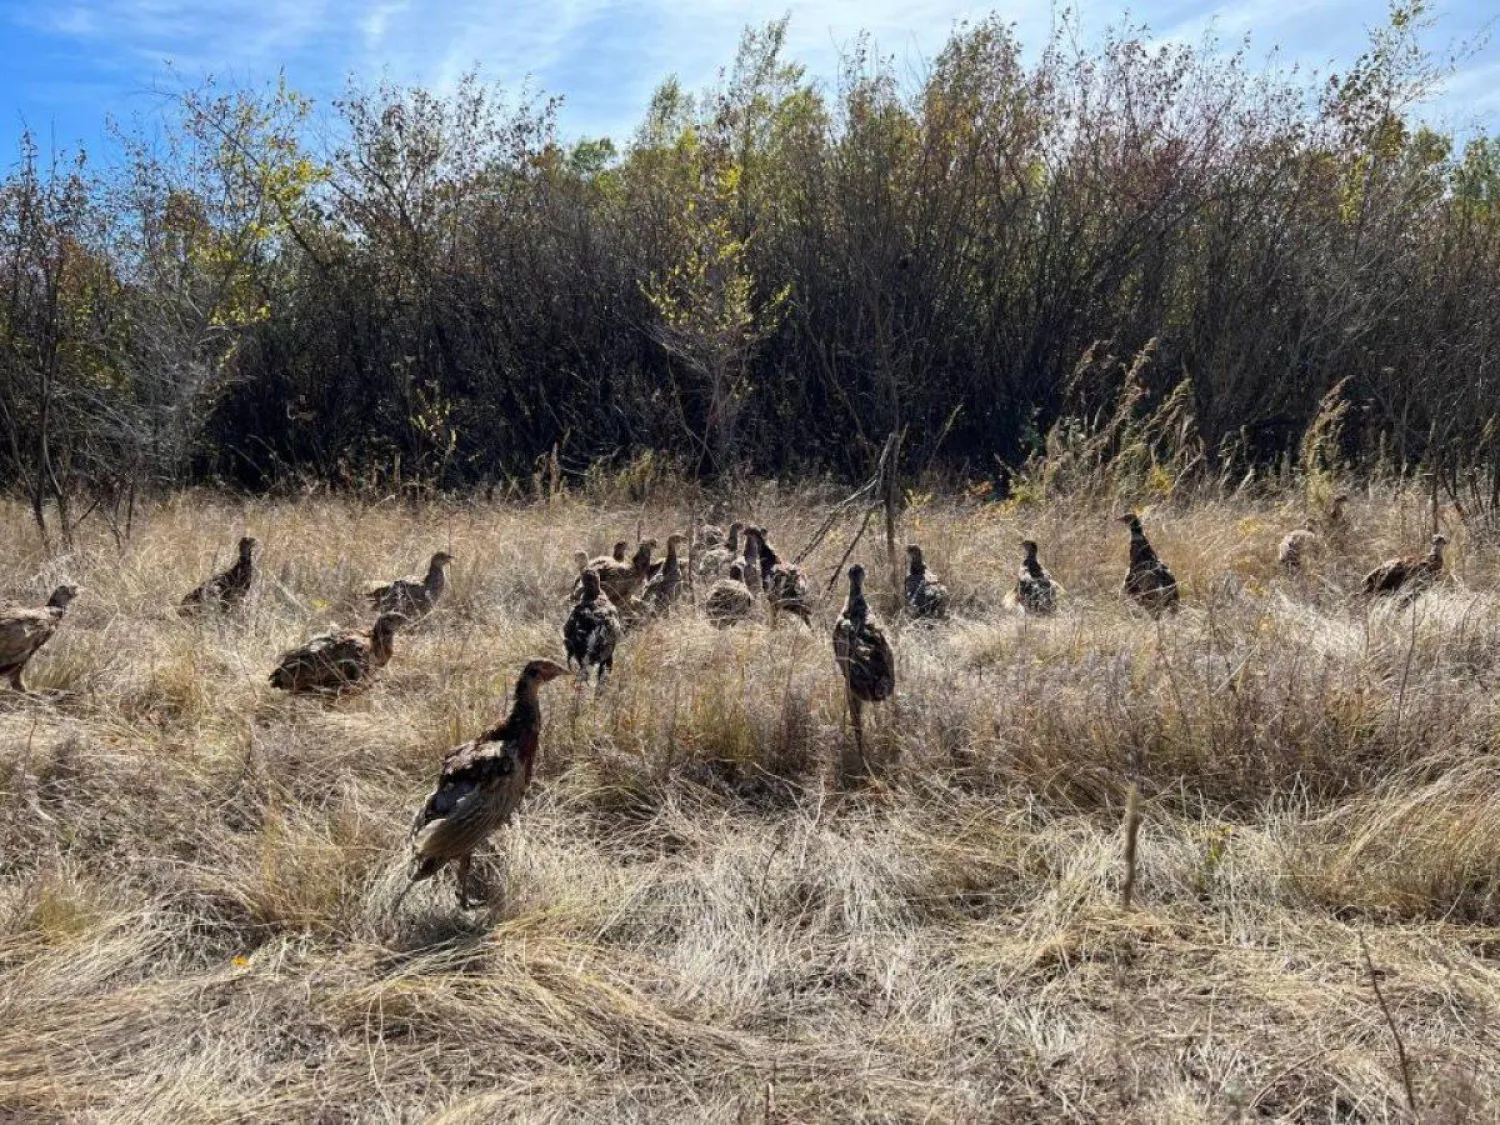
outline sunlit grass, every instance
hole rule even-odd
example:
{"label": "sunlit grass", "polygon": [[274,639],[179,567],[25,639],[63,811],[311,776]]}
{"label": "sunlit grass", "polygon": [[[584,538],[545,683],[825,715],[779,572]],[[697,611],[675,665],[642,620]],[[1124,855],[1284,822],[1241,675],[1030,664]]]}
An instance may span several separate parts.
{"label": "sunlit grass", "polygon": [[[1421,1109],[1434,1120],[1488,1122],[1500,1113],[1500,1067],[1486,1028],[1500,1005],[1500,773],[1490,760],[1500,724],[1500,601],[1495,560],[1451,528],[1455,581],[1405,609],[1349,601],[1361,571],[1421,542],[1419,500],[1381,496],[1352,506],[1358,534],[1302,582],[1277,574],[1275,543],[1302,515],[1292,504],[1210,503],[1145,513],[1147,530],[1186,587],[1183,612],[1157,625],[1118,602],[1126,542],[1106,510],[924,502],[918,533],[958,612],[936,629],[891,622],[899,662],[897,700],[867,713],[874,779],[839,776],[848,732],[828,634],[841,594],[823,592],[847,527],[810,556],[816,622],[712,629],[688,606],[627,636],[605,689],[548,686],[539,777],[518,819],[476,865],[489,905],[462,915],[447,875],[417,887],[400,906],[406,831],[446,749],[495,723],[526,657],[559,655],[574,552],[686,526],[686,509],[609,510],[569,501],[532,509],[222,501],[193,495],[149,513],[125,551],[87,535],[71,556],[42,558],[20,507],[0,508],[0,597],[36,604],[64,577],[86,588],[30,671],[33,696],[0,695],[0,1111],[26,1119],[853,1120],[1403,1120],[1397,1054],[1357,949],[1364,932],[1409,1055]],[[366,621],[365,583],[418,570],[437,548],[455,554],[447,600],[362,692],[334,701],[282,697],[264,681],[280,652],[324,628]],[[249,532],[262,540],[261,579],[240,618],[185,622],[171,608]],[[1068,594],[1056,619],[1021,619],[1001,602],[1028,534]],[[818,526],[823,508],[789,495],[746,512],[794,552]],[[1120,910],[1120,817],[1132,781],[1145,797],[1135,911]],[[860,545],[888,613],[883,550]]]}

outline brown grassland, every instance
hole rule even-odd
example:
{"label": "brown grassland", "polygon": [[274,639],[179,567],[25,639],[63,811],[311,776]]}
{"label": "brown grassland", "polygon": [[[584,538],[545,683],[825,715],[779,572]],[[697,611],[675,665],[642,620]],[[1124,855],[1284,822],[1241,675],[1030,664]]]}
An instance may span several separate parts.
{"label": "brown grassland", "polygon": [[[1453,581],[1406,608],[1347,600],[1364,568],[1425,543],[1429,515],[1419,496],[1375,488],[1356,495],[1349,541],[1307,582],[1276,574],[1276,540],[1303,515],[1294,499],[1166,504],[1146,514],[1148,533],[1184,584],[1184,611],[1159,625],[1119,603],[1127,538],[1105,505],[1004,506],[940,497],[907,509],[901,536],[919,540],[954,596],[955,620],[933,629],[891,623],[883,544],[862,543],[899,655],[897,703],[871,709],[872,781],[839,776],[847,737],[828,631],[842,596],[821,591],[850,534],[843,524],[810,559],[820,599],[812,631],[792,619],[717,632],[689,608],[628,636],[604,690],[549,685],[539,776],[518,818],[477,864],[490,905],[460,913],[448,873],[393,905],[405,879],[405,832],[445,750],[502,717],[516,672],[529,655],[560,656],[573,551],[684,527],[687,507],[564,500],[530,507],[246,501],[189,493],[148,512],[125,549],[91,531],[71,555],[46,557],[18,504],[0,504],[0,599],[39,605],[57,580],[85,589],[30,670],[32,696],[0,692],[0,1120],[37,1121],[1407,1121],[1447,1122],[1500,1121],[1500,708],[1500,558],[1448,525]],[[264,682],[278,652],[331,624],[361,621],[364,583],[418,570],[436,548],[456,555],[447,601],[364,692],[336,702],[283,697]],[[242,616],[219,623],[179,620],[173,606],[249,533],[260,538],[262,573]],[[1055,620],[1019,620],[1001,604],[1027,533],[1069,594]],[[742,504],[793,552],[817,529],[828,497],[762,489]],[[1122,909],[1122,809],[1135,781],[1143,814],[1134,909]]]}

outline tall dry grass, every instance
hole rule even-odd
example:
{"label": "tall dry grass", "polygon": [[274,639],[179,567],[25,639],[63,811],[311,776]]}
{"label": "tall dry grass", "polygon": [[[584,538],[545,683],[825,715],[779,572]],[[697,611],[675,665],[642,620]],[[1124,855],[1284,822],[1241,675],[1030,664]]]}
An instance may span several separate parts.
{"label": "tall dry grass", "polygon": [[[1424,1121],[1499,1119],[1500,771],[1493,756],[1500,635],[1497,563],[1449,527],[1456,581],[1408,609],[1354,605],[1345,596],[1368,563],[1423,542],[1428,518],[1418,499],[1383,495],[1354,504],[1355,534],[1318,574],[1293,584],[1274,572],[1275,541],[1302,515],[1289,505],[1221,503],[1147,513],[1148,530],[1185,585],[1185,610],[1158,626],[1117,601],[1126,542],[1107,511],[927,501],[906,519],[953,593],[956,619],[938,628],[898,628],[899,697],[872,717],[876,779],[856,784],[834,770],[847,736],[827,632],[839,595],[826,596],[813,631],[792,620],[718,632],[688,610],[630,635],[603,692],[549,686],[540,777],[518,821],[481,865],[491,907],[460,915],[447,877],[416,889],[397,911],[406,827],[445,749],[493,722],[525,657],[558,654],[574,549],[598,553],[642,524],[659,538],[687,521],[686,509],[589,506],[405,508],[329,501],[245,504],[190,494],[153,511],[123,555],[102,538],[65,557],[42,557],[18,507],[0,509],[0,598],[37,603],[64,577],[86,589],[31,670],[33,697],[0,696],[0,1117],[31,1121],[811,1121],[1405,1121],[1399,1058],[1358,945],[1366,935]],[[322,628],[360,619],[363,583],[414,570],[438,547],[458,556],[443,610],[407,635],[368,691],[335,703],[281,697],[263,682],[279,651]],[[247,532],[262,540],[262,576],[242,619],[187,623],[172,608]],[[1049,622],[1010,617],[1001,602],[1024,532],[1068,591],[1065,611]],[[761,493],[752,510],[783,549],[800,546],[825,510],[816,498]],[[1133,911],[1120,910],[1121,818],[1133,782],[1144,811]],[[828,541],[810,560],[819,590],[843,543]],[[886,572],[870,543],[856,555]]]}

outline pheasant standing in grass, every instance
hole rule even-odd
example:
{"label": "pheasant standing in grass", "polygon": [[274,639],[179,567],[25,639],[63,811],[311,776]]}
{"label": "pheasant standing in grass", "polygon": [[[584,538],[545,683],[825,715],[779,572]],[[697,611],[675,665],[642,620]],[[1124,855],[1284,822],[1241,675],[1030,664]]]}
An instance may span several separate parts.
{"label": "pheasant standing in grass", "polygon": [[718,548],[724,544],[725,538],[724,529],[716,524],[708,523],[699,526],[690,546],[692,553],[696,555],[709,550]]}
{"label": "pheasant standing in grass", "polygon": [[904,586],[905,600],[908,612],[916,619],[938,620],[947,619],[949,598],[947,588],[937,580],[937,575],[928,569],[920,546],[913,544],[906,548],[908,559],[908,570]]}
{"label": "pheasant standing in grass", "polygon": [[1310,524],[1287,533],[1278,546],[1278,563],[1285,573],[1292,574],[1299,572],[1305,563],[1314,560],[1322,555],[1324,548],[1324,543],[1322,538]]}
{"label": "pheasant standing in grass", "polygon": [[[651,572],[652,554],[658,544],[653,538],[641,541],[630,561],[618,561],[614,559],[594,559],[587,568],[598,574],[603,591],[617,605],[624,605],[644,588]],[[575,594],[581,590],[580,582],[574,586]]]}
{"label": "pheasant standing in grass", "polygon": [[833,644],[836,663],[845,681],[846,697],[855,734],[856,747],[861,763],[865,762],[863,738],[862,711],[864,703],[881,702],[891,697],[895,688],[895,661],[893,652],[878,618],[868,605],[863,590],[865,569],[857,563],[848,570],[849,592],[845,605],[834,627]]}
{"label": "pheasant standing in grass", "polygon": [[508,719],[476,739],[456,747],[445,756],[437,786],[418,813],[411,831],[412,865],[402,899],[414,884],[432,877],[451,861],[456,861],[457,896],[461,910],[470,907],[468,881],[473,853],[493,832],[508,822],[524,797],[533,776],[541,728],[538,688],[568,671],[553,660],[533,659],[526,665],[516,684],[513,703]]}
{"label": "pheasant standing in grass", "polygon": [[315,692],[340,693],[351,690],[388,663],[393,653],[393,638],[407,620],[402,614],[387,613],[380,616],[368,632],[356,630],[321,635],[284,654],[268,679],[273,687],[295,693]]}
{"label": "pheasant standing in grass", "polygon": [[596,669],[597,682],[601,684],[611,669],[614,651],[624,631],[620,614],[609,597],[603,593],[598,572],[590,569],[583,572],[581,593],[564,626],[565,651],[570,665],[576,664],[580,681],[586,680],[591,666]]}
{"label": "pheasant standing in grass", "polygon": [[1443,534],[1432,536],[1430,549],[1425,555],[1391,559],[1386,561],[1367,574],[1363,583],[1363,593],[1368,596],[1387,596],[1400,594],[1403,602],[1412,600],[1422,591],[1434,584],[1444,573],[1444,560],[1443,551],[1448,541]]}
{"label": "pheasant standing in grass", "polygon": [[1289,575],[1300,571],[1304,564],[1322,557],[1330,543],[1340,544],[1348,531],[1348,521],[1343,509],[1350,498],[1341,492],[1333,497],[1327,514],[1319,519],[1309,520],[1302,526],[1291,531],[1279,542],[1277,558],[1279,566]]}
{"label": "pheasant standing in grass", "polygon": [[1024,556],[1017,573],[1016,583],[1005,599],[1007,603],[1027,615],[1045,616],[1056,612],[1060,588],[1040,563],[1038,557],[1038,545],[1035,541],[1028,539],[1022,541]]}
{"label": "pheasant standing in grass", "polygon": [[1133,601],[1155,617],[1177,609],[1179,598],[1178,584],[1168,567],[1158,556],[1145,535],[1138,516],[1131,511],[1118,517],[1118,521],[1128,525],[1131,533],[1129,564],[1122,590],[1124,596]]}
{"label": "pheasant standing in grass", "polygon": [[439,551],[432,556],[425,577],[409,576],[397,579],[390,583],[372,587],[366,595],[378,612],[400,614],[413,621],[425,616],[437,605],[445,589],[445,570],[454,560],[447,552]]}
{"label": "pheasant standing in grass", "polygon": [[741,548],[740,538],[744,525],[738,521],[730,525],[727,540],[723,544],[705,548],[696,560],[695,569],[699,576],[716,578],[723,575],[728,567],[739,559]]}
{"label": "pheasant standing in grass", "polygon": [[0,676],[7,678],[12,689],[25,693],[23,674],[26,664],[54,634],[69,604],[77,596],[77,587],[70,585],[61,585],[54,590],[44,606],[36,609],[16,607],[0,610]]}
{"label": "pheasant standing in grass", "polygon": [[228,569],[216,575],[186,595],[180,605],[180,612],[189,613],[210,609],[231,609],[241,604],[250,590],[254,574],[253,553],[258,541],[250,536],[239,539],[237,561]]}
{"label": "pheasant standing in grass", "polygon": [[796,615],[806,624],[811,625],[810,589],[799,567],[794,564],[784,562],[767,540],[765,527],[745,528],[747,543],[753,541],[760,568],[760,577],[772,615],[773,626],[778,614],[783,611]]}
{"label": "pheasant standing in grass", "polygon": [[737,561],[730,565],[728,577],[719,580],[709,589],[704,602],[705,614],[710,623],[721,628],[748,619],[752,611],[753,599],[744,581],[744,566]]}
{"label": "pheasant standing in grass", "polygon": [[679,547],[687,541],[687,536],[675,532],[667,539],[667,554],[660,571],[648,580],[643,597],[651,612],[660,613],[667,612],[680,595],[684,586],[684,575],[679,555]]}

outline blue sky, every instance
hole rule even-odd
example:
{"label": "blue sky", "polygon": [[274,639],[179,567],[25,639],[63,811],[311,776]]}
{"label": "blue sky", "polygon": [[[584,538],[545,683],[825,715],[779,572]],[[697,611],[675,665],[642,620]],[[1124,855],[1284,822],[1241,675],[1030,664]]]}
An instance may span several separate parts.
{"label": "blue sky", "polygon": [[[834,75],[839,49],[861,30],[871,32],[880,51],[916,74],[960,20],[982,17],[992,6],[950,0],[804,0],[800,3],[720,0],[446,0],[0,0],[0,168],[9,163],[23,121],[47,142],[100,148],[103,117],[151,111],[151,87],[170,82],[165,63],[186,79],[207,72],[249,81],[269,79],[281,68],[294,86],[320,100],[339,94],[349,73],[445,87],[477,62],[486,76],[514,89],[529,77],[537,88],[566,96],[560,123],[565,137],[606,134],[626,139],[658,81],[675,72],[690,89],[705,85],[731,59],[740,29],[791,12],[790,53],[819,78]],[[1252,53],[1262,57],[1279,45],[1284,60],[1324,69],[1359,52],[1368,26],[1384,21],[1384,6],[1364,0],[1144,0],[1129,11],[1157,37],[1197,40],[1211,27],[1228,43],[1250,33]],[[1493,41],[1473,57],[1429,111],[1434,118],[1465,131],[1481,126],[1500,133],[1500,45]],[[1491,0],[1438,0],[1432,44],[1440,49],[1478,34],[1497,10]],[[1054,17],[1049,0],[1014,0],[1000,9],[1030,48],[1043,41]],[[1114,5],[1077,0],[1085,34],[1097,34],[1123,13]]]}

